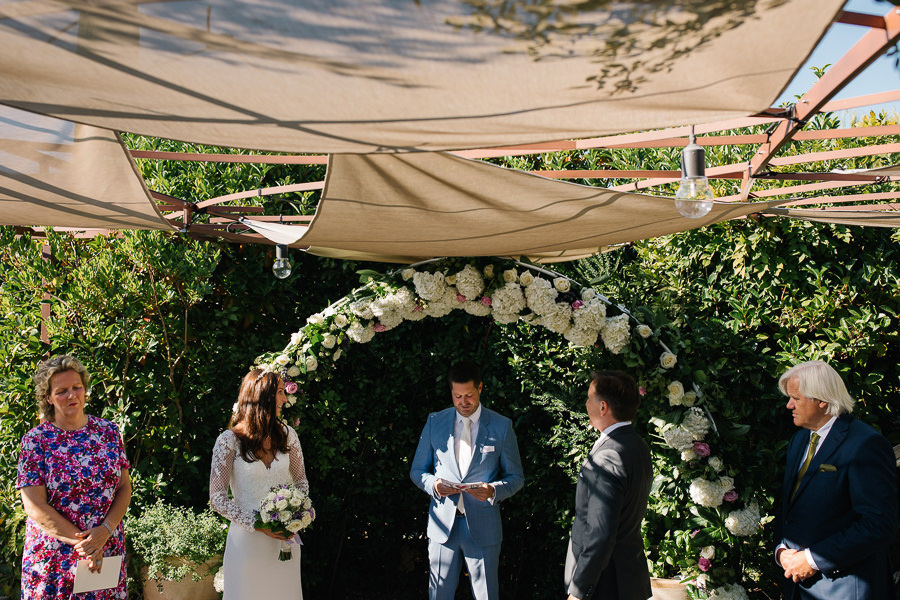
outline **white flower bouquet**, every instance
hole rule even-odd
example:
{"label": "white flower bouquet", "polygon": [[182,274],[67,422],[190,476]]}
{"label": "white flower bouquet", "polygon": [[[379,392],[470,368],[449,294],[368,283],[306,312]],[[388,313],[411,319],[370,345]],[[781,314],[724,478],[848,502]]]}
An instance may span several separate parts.
{"label": "white flower bouquet", "polygon": [[[315,518],[315,510],[307,493],[293,485],[282,484],[271,488],[269,492],[262,498],[255,525],[259,529],[265,529],[287,536],[294,536],[301,530],[305,529]],[[284,561],[290,560],[292,552],[291,544],[294,540],[289,540],[282,543],[279,560]]]}

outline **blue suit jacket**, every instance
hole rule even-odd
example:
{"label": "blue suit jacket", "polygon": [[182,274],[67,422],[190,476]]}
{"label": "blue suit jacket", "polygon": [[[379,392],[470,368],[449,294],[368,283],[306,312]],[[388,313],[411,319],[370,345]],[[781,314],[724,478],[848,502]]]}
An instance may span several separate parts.
{"label": "blue suit jacket", "polygon": [[511,420],[482,406],[473,458],[465,478],[461,477],[455,455],[454,443],[455,407],[430,414],[423,429],[410,470],[410,477],[417,486],[431,496],[427,532],[428,538],[439,543],[447,541],[456,517],[456,508],[460,495],[441,497],[434,492],[434,485],[437,478],[453,482],[485,482],[494,485],[496,495],[492,501],[479,501],[469,494],[465,496],[466,519],[474,542],[483,547],[498,544],[502,541],[502,532],[499,503],[517,492],[524,485],[524,477],[517,443]]}
{"label": "blue suit jacket", "polygon": [[808,448],[810,431],[803,428],[792,437],[788,450],[781,508],[775,534],[791,549],[809,549],[820,572],[808,580],[797,583],[785,579],[784,596],[787,600],[813,599],[882,600],[893,596],[888,547],[894,538],[897,524],[897,483],[894,453],[888,440],[869,426],[846,414],[837,419],[811,462],[794,499],[790,500],[791,491]]}

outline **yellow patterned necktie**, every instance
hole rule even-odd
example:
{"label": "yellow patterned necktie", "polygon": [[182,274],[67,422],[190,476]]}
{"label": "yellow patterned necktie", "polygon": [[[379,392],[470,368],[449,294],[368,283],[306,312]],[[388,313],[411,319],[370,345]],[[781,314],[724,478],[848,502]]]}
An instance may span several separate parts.
{"label": "yellow patterned necktie", "polygon": [[813,432],[810,437],[809,448],[805,460],[800,469],[795,482],[791,495],[790,500],[793,501],[802,480],[815,454],[817,445],[820,437],[817,433]]}

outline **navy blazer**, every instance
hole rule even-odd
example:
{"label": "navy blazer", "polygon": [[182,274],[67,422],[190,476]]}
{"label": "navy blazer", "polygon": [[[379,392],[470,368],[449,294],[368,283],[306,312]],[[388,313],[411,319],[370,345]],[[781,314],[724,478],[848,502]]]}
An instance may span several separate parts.
{"label": "navy blazer", "polygon": [[799,584],[785,578],[784,595],[785,600],[827,599],[854,600],[883,600],[894,596],[888,552],[897,528],[897,479],[894,452],[888,440],[869,426],[847,414],[837,419],[812,460],[793,500],[790,496],[801,464],[807,452],[811,432],[803,428],[792,437],[788,450],[780,510],[776,523],[776,537],[791,549],[809,549],[820,572]]}
{"label": "navy blazer", "polygon": [[482,406],[472,462],[465,477],[461,477],[455,454],[454,429],[457,411],[454,407],[430,414],[424,427],[410,468],[410,479],[431,497],[427,530],[428,538],[442,544],[448,539],[456,517],[456,508],[460,495],[441,497],[433,490],[436,479],[466,483],[485,482],[493,485],[496,493],[492,501],[480,501],[468,494],[465,499],[466,519],[473,540],[482,548],[501,543],[502,533],[499,503],[513,495],[524,486],[524,476],[518,447],[511,420]]}

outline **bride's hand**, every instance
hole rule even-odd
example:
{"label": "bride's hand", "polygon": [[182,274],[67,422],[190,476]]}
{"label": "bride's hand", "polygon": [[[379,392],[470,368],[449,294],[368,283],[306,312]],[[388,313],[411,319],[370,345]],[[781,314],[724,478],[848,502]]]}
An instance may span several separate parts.
{"label": "bride's hand", "polygon": [[256,531],[263,533],[269,537],[276,539],[280,541],[287,541],[293,537],[292,533],[286,536],[283,534],[274,532],[268,529],[257,528]]}

